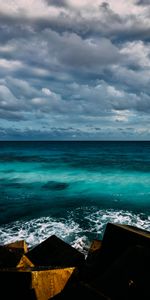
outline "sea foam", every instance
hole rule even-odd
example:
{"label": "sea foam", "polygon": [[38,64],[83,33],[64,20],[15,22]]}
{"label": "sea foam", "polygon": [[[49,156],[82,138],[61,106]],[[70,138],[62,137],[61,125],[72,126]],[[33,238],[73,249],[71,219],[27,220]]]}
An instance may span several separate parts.
{"label": "sea foam", "polygon": [[95,207],[85,207],[83,208],[78,208],[71,211],[66,212],[66,218],[43,217],[35,219],[27,220],[16,221],[11,223],[0,226],[0,245],[24,239],[27,243],[29,247],[33,247],[52,235],[56,235],[83,253],[87,253],[89,246],[93,239],[97,238],[102,239],[107,222],[132,225],[150,231],[150,217],[140,213],[138,214],[132,213],[128,211],[108,209],[98,209]]}

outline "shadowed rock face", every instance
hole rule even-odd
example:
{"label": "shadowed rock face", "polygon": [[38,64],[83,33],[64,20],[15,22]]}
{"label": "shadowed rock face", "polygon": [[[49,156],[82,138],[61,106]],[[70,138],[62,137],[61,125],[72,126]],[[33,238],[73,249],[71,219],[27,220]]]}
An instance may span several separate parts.
{"label": "shadowed rock face", "polygon": [[64,190],[68,188],[69,184],[64,182],[49,181],[41,187],[46,190],[59,190],[57,191],[61,190]]}
{"label": "shadowed rock face", "polygon": [[85,258],[84,255],[77,250],[54,235],[53,235],[47,239],[40,244],[35,247],[27,253],[26,252],[26,256],[36,265],[34,266],[51,266],[56,267],[54,266],[73,267],[78,266],[84,263]]}

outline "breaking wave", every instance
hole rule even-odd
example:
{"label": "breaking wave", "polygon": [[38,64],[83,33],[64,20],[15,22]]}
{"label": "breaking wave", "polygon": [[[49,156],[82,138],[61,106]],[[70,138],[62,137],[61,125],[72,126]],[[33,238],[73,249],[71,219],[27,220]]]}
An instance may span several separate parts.
{"label": "breaking wave", "polygon": [[66,218],[44,217],[38,218],[36,219],[16,221],[11,223],[0,226],[0,243],[1,245],[16,241],[24,239],[28,245],[29,248],[34,246],[38,244],[50,236],[55,235],[67,242],[80,251],[86,254],[90,245],[91,241],[96,238],[102,239],[107,222],[132,225],[150,231],[150,217],[145,214],[141,213],[133,213],[128,211],[108,209],[98,209],[95,207],[90,207],[83,208],[82,206],[71,211],[66,212]]}

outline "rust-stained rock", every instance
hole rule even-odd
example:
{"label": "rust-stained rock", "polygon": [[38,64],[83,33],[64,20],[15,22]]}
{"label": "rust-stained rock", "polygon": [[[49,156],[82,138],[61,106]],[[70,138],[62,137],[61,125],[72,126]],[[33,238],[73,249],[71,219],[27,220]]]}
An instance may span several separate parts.
{"label": "rust-stained rock", "polygon": [[17,241],[4,245],[6,248],[13,249],[19,249],[17,250],[21,249],[19,250],[23,253],[21,254],[25,254],[28,250],[28,247],[25,241],[24,240],[21,240]]}
{"label": "rust-stained rock", "polygon": [[57,267],[55,266],[64,267],[74,267],[79,266],[83,263],[85,259],[84,255],[70,245],[65,242],[56,236],[54,235],[53,235],[35,247],[27,253],[26,254],[27,257],[32,261],[35,266],[46,266]]}
{"label": "rust-stained rock", "polygon": [[[73,272],[75,268],[53,269],[32,268],[29,270],[21,270],[23,269],[17,271],[13,269],[5,269],[0,271],[1,294],[3,291],[5,294],[5,299],[9,299],[10,295],[12,299],[25,299],[23,297],[24,293],[28,293],[31,289],[33,290],[37,300],[47,300],[51,298],[62,291]],[[30,300],[30,297],[26,299]],[[20,293],[20,298],[18,297]]]}

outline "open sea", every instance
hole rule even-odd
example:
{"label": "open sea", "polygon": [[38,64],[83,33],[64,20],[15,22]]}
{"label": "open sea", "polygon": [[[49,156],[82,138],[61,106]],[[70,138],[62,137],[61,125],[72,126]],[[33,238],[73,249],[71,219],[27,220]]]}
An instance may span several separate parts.
{"label": "open sea", "polygon": [[150,142],[98,142],[0,142],[0,244],[4,244],[21,239],[25,239],[30,248],[53,234],[54,234],[81,251],[86,252],[91,242],[95,238],[102,238],[107,222],[120,223],[134,225],[150,231]]}

